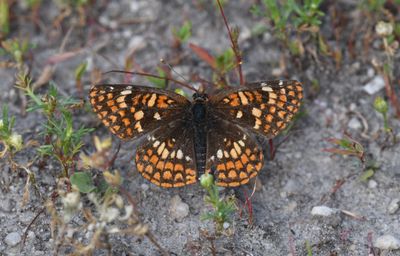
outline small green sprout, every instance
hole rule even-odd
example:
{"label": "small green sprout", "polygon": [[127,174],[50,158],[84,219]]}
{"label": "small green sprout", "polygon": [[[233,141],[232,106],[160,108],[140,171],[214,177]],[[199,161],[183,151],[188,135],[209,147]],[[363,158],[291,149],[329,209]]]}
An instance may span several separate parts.
{"label": "small green sprout", "polygon": [[96,188],[96,186],[94,186],[92,178],[89,172],[76,172],[70,177],[70,181],[72,185],[76,186],[77,189],[82,193],[88,193],[93,192]]}
{"label": "small green sprout", "polygon": [[34,45],[30,44],[29,40],[25,38],[26,39],[13,38],[15,39],[9,39],[1,42],[1,50],[11,56],[19,69],[22,69],[24,63],[24,59],[26,54],[33,46]]}
{"label": "small green sprout", "polygon": [[146,77],[149,82],[150,82],[158,88],[160,88],[164,89],[167,85],[167,80],[162,78],[167,78],[167,74],[166,73],[162,68],[158,67],[157,68],[158,76],[161,77],[161,78],[153,77]]}
{"label": "small green sprout", "polygon": [[235,203],[234,199],[230,198],[226,199],[224,198],[220,198],[219,191],[219,187],[215,184],[213,175],[207,173],[200,176],[200,183],[203,188],[208,192],[208,194],[205,199],[207,203],[211,204],[214,209],[214,211],[206,213],[202,218],[202,220],[213,220],[216,225],[217,231],[220,232],[222,231],[224,223],[231,223],[231,216],[235,211]]}
{"label": "small green sprout", "polygon": [[185,21],[179,30],[175,28],[172,29],[172,32],[175,38],[179,45],[188,41],[192,34],[191,32],[192,28],[192,24],[191,21]]}
{"label": "small green sprout", "polygon": [[2,35],[4,36],[8,34],[10,30],[9,17],[9,13],[10,7],[8,3],[10,1],[6,0],[0,0],[0,35]]}
{"label": "small green sprout", "polygon": [[22,137],[20,134],[13,132],[13,128],[15,121],[15,117],[9,117],[8,107],[5,105],[3,108],[2,118],[0,120],[0,144],[3,145],[4,149],[0,152],[0,157],[3,157],[8,151],[12,154],[16,152],[21,150],[23,147],[23,142]]}
{"label": "small green sprout", "polygon": [[391,132],[392,130],[390,126],[389,127],[388,116],[388,104],[382,97],[378,96],[374,101],[374,105],[373,103],[375,109],[378,113],[382,114],[384,122],[384,130],[387,132]]}
{"label": "small green sprout", "polygon": [[312,250],[312,248],[309,241],[307,240],[305,241],[305,245],[307,252],[307,256],[311,256],[313,255]]}
{"label": "small green sprout", "polygon": [[345,135],[345,137],[341,139],[334,138],[328,139],[328,143],[329,142],[340,147],[341,148],[331,148],[325,149],[322,151],[329,152],[335,154],[345,155],[356,156],[362,162],[366,161],[365,160],[365,151],[363,146],[358,142],[347,135]]}

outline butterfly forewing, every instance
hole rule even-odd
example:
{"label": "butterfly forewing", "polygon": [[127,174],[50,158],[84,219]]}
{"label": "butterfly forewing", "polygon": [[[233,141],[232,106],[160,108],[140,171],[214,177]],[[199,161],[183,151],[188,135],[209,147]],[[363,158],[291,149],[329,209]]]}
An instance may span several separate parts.
{"label": "butterfly forewing", "polygon": [[119,84],[111,85],[104,84],[93,86],[90,91],[89,97],[94,111],[102,121],[104,125],[110,129],[114,134],[123,139],[132,139],[141,135],[152,131],[161,126],[169,123],[182,115],[182,111],[186,110],[190,106],[190,102],[183,96],[168,91],[150,87]]}
{"label": "butterfly forewing", "polygon": [[303,96],[303,90],[302,86],[299,82],[292,80],[283,81],[277,80],[275,81],[264,81],[248,84],[244,87],[224,91],[211,98],[212,111],[217,115],[239,125],[243,128],[259,133],[270,138],[273,137],[286,127],[298,110]]}
{"label": "butterfly forewing", "polygon": [[223,120],[215,120],[209,129],[208,134],[207,155],[206,172],[211,173],[214,175],[217,185],[228,187],[236,187],[248,183],[249,179],[255,177],[261,169],[263,165],[263,154],[256,142],[252,137],[236,125]]}
{"label": "butterfly forewing", "polygon": [[167,125],[161,127],[151,134],[149,134],[146,142],[139,146],[136,153],[136,162],[137,170],[147,179],[158,186],[167,187],[179,187],[194,183],[196,182],[197,172],[196,173],[193,139],[193,129],[186,125],[188,124],[180,119]]}

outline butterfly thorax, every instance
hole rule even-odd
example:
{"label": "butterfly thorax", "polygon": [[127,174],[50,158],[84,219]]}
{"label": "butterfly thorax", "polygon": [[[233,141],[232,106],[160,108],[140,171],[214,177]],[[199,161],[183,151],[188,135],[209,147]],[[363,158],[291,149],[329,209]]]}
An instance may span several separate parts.
{"label": "butterfly thorax", "polygon": [[200,175],[205,172],[206,157],[207,143],[207,117],[208,119],[207,111],[207,107],[208,95],[201,93],[195,93],[193,96],[192,109],[191,107],[192,113],[192,121],[194,132],[194,137],[196,164],[197,169]]}

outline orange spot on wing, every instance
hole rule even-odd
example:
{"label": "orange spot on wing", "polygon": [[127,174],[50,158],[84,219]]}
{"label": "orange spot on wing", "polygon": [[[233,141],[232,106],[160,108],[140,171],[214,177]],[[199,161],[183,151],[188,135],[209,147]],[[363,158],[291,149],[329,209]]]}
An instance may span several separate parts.
{"label": "orange spot on wing", "polygon": [[183,181],[183,175],[181,173],[177,173],[174,178],[174,181]]}
{"label": "orange spot on wing", "polygon": [[157,180],[158,181],[159,181],[161,177],[160,172],[156,172],[153,176],[153,178]]}
{"label": "orange spot on wing", "polygon": [[162,176],[163,178],[163,179],[167,180],[171,180],[172,179],[172,175],[171,171],[164,171]]}
{"label": "orange spot on wing", "polygon": [[242,171],[241,173],[240,171],[239,177],[240,179],[244,179],[248,177],[247,173]]}
{"label": "orange spot on wing", "polygon": [[139,172],[143,172],[144,168],[144,165],[142,163],[138,163],[137,165],[137,169]]}
{"label": "orange spot on wing", "polygon": [[238,160],[238,161],[235,162],[235,166],[236,170],[239,170],[243,168],[243,166],[242,162]]}
{"label": "orange spot on wing", "polygon": [[216,167],[217,171],[221,171],[219,172],[223,171],[227,170],[226,169],[224,164],[221,164],[217,165],[217,169]]}
{"label": "orange spot on wing", "polygon": [[234,168],[235,167],[233,162],[232,161],[228,161],[226,164],[226,169],[229,170]]}
{"label": "orange spot on wing", "polygon": [[158,97],[157,102],[157,107],[160,108],[167,108],[169,105],[166,103],[167,97],[168,96],[162,95]]}
{"label": "orange spot on wing", "polygon": [[129,126],[131,123],[130,119],[129,118],[125,118],[121,120],[123,121],[121,122],[123,122],[125,126]]}
{"label": "orange spot on wing", "polygon": [[156,165],[159,159],[156,155],[152,155],[154,156],[151,156],[150,161],[153,165]]}
{"label": "orange spot on wing", "polygon": [[228,177],[232,179],[236,179],[237,178],[237,174],[236,171],[233,170],[229,171],[228,176]]}
{"label": "orange spot on wing", "polygon": [[116,106],[112,106],[111,109],[112,112],[116,112],[119,108]]}
{"label": "orange spot on wing", "polygon": [[172,186],[172,184],[168,183],[164,183],[166,182],[162,183],[161,182],[161,186],[167,188],[171,188]]}
{"label": "orange spot on wing", "polygon": [[183,171],[184,169],[182,164],[175,164],[174,171]]}
{"label": "orange spot on wing", "polygon": [[146,172],[150,174],[154,173],[153,172],[153,166],[151,165],[147,165],[145,169],[145,173]]}
{"label": "orange spot on wing", "polygon": [[162,170],[164,169],[164,164],[166,164],[162,161],[159,161],[156,166],[157,169]]}
{"label": "orange spot on wing", "polygon": [[245,164],[249,162],[248,156],[244,154],[241,155],[241,160],[243,164]]}
{"label": "orange spot on wing", "polygon": [[165,165],[165,169],[171,170],[172,171],[174,167],[173,163],[171,162],[167,162]]}
{"label": "orange spot on wing", "polygon": [[115,101],[114,100],[110,100],[106,102],[107,106],[109,106],[110,107],[115,105]]}

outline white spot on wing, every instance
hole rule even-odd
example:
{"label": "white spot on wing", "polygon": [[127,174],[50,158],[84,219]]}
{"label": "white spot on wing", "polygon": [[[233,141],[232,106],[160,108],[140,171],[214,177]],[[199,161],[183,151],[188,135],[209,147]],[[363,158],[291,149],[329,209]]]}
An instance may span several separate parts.
{"label": "white spot on wing", "polygon": [[180,148],[177,152],[176,158],[177,157],[178,159],[182,159],[183,157],[183,153],[181,149]]}
{"label": "white spot on wing", "polygon": [[161,120],[160,114],[157,112],[156,112],[153,117],[157,120]]}
{"label": "white spot on wing", "polygon": [[248,104],[248,100],[245,94],[244,93],[240,91],[238,94],[240,98],[242,105],[246,105]]}
{"label": "white spot on wing", "polygon": [[125,90],[120,93],[122,95],[127,95],[132,93],[132,91],[130,90]]}
{"label": "white spot on wing", "polygon": [[192,160],[189,156],[186,156],[185,158],[187,162],[188,160],[188,162]]}
{"label": "white spot on wing", "polygon": [[279,84],[280,86],[283,85],[283,81],[281,80],[279,80]]}
{"label": "white spot on wing", "polygon": [[156,140],[158,141],[156,141],[153,143],[153,147],[156,148],[160,145],[160,141]]}
{"label": "white spot on wing", "polygon": [[267,86],[263,86],[262,89],[262,91],[272,92],[273,91],[271,87]]}
{"label": "white spot on wing", "polygon": [[253,115],[257,117],[260,117],[262,115],[262,111],[260,109],[253,107],[252,112]]}
{"label": "white spot on wing", "polygon": [[236,118],[238,118],[238,119],[242,117],[243,115],[242,111],[239,110],[237,113]]}
{"label": "white spot on wing", "polygon": [[217,157],[220,159],[224,158],[223,157],[223,153],[221,149],[220,148],[217,152]]}

